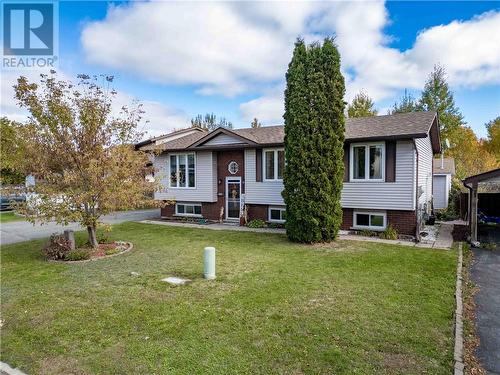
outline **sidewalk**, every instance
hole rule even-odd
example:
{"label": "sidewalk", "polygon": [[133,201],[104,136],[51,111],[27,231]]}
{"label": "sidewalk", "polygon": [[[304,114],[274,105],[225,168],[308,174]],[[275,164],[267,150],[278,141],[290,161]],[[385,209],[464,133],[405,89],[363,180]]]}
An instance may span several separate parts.
{"label": "sidewalk", "polygon": [[[382,243],[412,247],[427,248],[433,248],[450,249],[453,243],[453,240],[451,234],[454,225],[442,224],[437,236],[437,241],[416,243],[410,241],[398,240],[391,240],[381,239],[377,237],[368,237],[350,234],[346,231],[339,231],[338,239],[343,240],[363,241]],[[215,230],[239,231],[244,232],[269,233],[276,233],[285,234],[285,229],[257,228],[252,228],[235,225],[222,224],[216,223],[203,225],[192,223],[156,220],[141,220],[140,223],[152,224],[179,227]]]}

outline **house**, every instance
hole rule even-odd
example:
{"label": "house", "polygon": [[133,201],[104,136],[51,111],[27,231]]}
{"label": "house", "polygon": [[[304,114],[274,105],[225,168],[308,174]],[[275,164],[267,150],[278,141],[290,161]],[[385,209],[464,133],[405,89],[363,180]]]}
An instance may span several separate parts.
{"label": "house", "polygon": [[455,174],[455,164],[453,158],[445,158],[442,156],[439,158],[435,158],[433,162],[433,205],[434,209],[446,209],[448,206],[449,196],[451,188],[451,184],[452,178]]}
{"label": "house", "polygon": [[[161,210],[162,217],[169,218],[188,217],[239,222],[245,207],[249,220],[260,219],[270,222],[283,223],[286,218],[285,206],[281,193],[283,189],[283,174],[285,162],[283,126],[267,126],[259,128],[230,129],[219,128],[211,132],[195,131],[165,142],[152,142],[141,145],[139,149],[149,151],[155,150],[154,164],[157,178],[161,180],[162,190],[154,194],[156,200],[175,200],[175,205],[168,205]],[[343,212],[342,230],[356,229],[383,230],[391,224],[399,233],[418,237],[418,229],[424,215],[430,213],[432,197],[432,182],[433,156],[441,151],[437,113],[433,112],[416,112],[412,113],[350,119],[346,120],[344,152],[345,173],[341,201]]]}

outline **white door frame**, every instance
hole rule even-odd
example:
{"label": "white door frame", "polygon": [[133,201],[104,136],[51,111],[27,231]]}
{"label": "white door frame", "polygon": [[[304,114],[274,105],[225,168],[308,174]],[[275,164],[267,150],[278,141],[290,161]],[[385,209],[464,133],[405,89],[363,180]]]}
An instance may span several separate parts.
{"label": "white door frame", "polygon": [[234,180],[234,182],[238,181],[240,190],[239,192],[240,208],[239,213],[241,210],[241,199],[242,195],[241,188],[241,177],[239,176],[228,176],[226,177],[225,186],[225,219],[228,220],[239,220],[239,214],[237,218],[228,217],[228,205],[229,191],[228,186],[229,180]]}

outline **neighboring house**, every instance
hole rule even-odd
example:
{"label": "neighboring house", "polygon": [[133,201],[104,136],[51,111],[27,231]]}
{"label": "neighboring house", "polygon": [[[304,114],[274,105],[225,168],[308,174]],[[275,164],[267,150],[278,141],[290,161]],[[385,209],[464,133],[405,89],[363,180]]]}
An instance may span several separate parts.
{"label": "neighboring house", "polygon": [[[220,128],[210,132],[194,132],[160,144],[153,142],[138,146],[142,150],[155,150],[154,164],[157,175],[163,186],[162,191],[155,193],[155,199],[176,201],[175,205],[168,205],[160,211],[163,218],[188,217],[218,220],[222,211],[224,220],[239,222],[246,204],[249,220],[260,219],[270,222],[284,223],[286,215],[284,202],[282,196],[285,159],[284,150],[284,126],[267,126],[265,127],[228,130]],[[390,224],[402,234],[418,236],[418,225],[424,212],[430,213],[432,196],[432,156],[440,152],[438,120],[435,112],[412,113],[350,119],[346,120],[344,152],[345,173],[341,201],[343,212],[342,230],[359,229],[383,230]]]}
{"label": "neighboring house", "polygon": [[[162,135],[152,138],[146,140],[135,144],[135,150],[144,149],[152,149],[164,143],[172,141],[176,139],[195,134],[206,133],[207,131],[197,127],[185,128],[187,129],[176,130],[170,133]],[[154,174],[151,174],[144,177],[147,181],[154,182],[155,180]],[[154,160],[154,154],[150,154],[150,163],[146,164],[149,168],[151,166]]]}
{"label": "neighboring house", "polygon": [[438,158],[435,158],[433,162],[433,209],[446,209],[448,206],[449,196],[451,188],[451,184],[452,178],[455,174],[455,163],[453,158],[447,158],[442,157]]}

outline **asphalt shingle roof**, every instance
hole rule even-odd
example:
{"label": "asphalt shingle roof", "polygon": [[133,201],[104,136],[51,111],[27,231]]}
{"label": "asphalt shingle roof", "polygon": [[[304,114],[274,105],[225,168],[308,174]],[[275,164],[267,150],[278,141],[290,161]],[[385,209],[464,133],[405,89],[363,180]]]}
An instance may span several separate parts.
{"label": "asphalt shingle roof", "polygon": [[[345,137],[347,141],[354,140],[381,139],[387,139],[391,138],[396,139],[420,137],[424,137],[428,134],[437,112],[413,112],[408,113],[359,118],[346,119],[346,128]],[[284,125],[276,126],[265,126],[258,128],[252,128],[232,129],[230,131],[253,142],[264,145],[279,144],[284,142]],[[152,145],[141,148],[144,150],[150,149],[165,150],[179,150],[188,148],[193,144],[209,134],[202,132],[192,134],[155,146]]]}
{"label": "asphalt shingle roof", "polygon": [[441,158],[435,158],[433,161],[433,173],[436,174],[449,174],[454,175],[455,173],[455,163],[453,158],[443,158],[443,166],[441,169]]}

